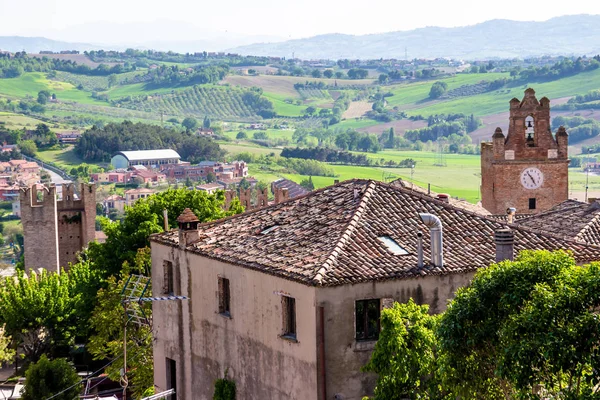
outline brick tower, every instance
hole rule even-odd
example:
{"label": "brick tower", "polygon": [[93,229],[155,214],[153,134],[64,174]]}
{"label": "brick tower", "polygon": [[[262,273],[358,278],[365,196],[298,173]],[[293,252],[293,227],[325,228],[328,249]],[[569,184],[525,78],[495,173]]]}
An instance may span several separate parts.
{"label": "brick tower", "polygon": [[482,206],[493,214],[505,214],[508,207],[515,207],[518,214],[532,214],[544,211],[563,201],[568,199],[568,134],[562,125],[553,137],[550,126],[550,100],[544,97],[538,101],[532,88],[525,90],[525,95],[522,101],[514,97],[510,102],[510,117],[508,133],[505,137],[501,129],[497,128],[492,137],[492,142],[481,143],[481,171],[482,175],[481,188]]}
{"label": "brick tower", "polygon": [[79,196],[76,196],[73,185],[62,185],[62,199],[56,200],[56,187],[52,186],[38,190],[35,186],[21,190],[20,197],[22,220],[24,231],[24,253],[26,270],[40,268],[44,268],[50,271],[59,271],[60,267],[67,267],[69,262],[75,262],[77,253],[91,241],[95,239],[95,222],[96,210],[95,185],[81,184]]}

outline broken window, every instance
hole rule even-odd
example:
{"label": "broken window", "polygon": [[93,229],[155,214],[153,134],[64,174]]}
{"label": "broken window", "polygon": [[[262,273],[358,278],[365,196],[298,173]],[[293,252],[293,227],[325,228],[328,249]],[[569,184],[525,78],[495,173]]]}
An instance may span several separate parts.
{"label": "broken window", "polygon": [[163,264],[164,274],[163,289],[163,293],[171,295],[175,294],[174,293],[174,277],[173,266],[172,262],[168,261],[164,261]]}
{"label": "broken window", "polygon": [[295,298],[287,296],[282,296],[283,323],[283,332],[282,336],[290,338],[296,339],[296,321],[295,302]]}
{"label": "broken window", "polygon": [[229,279],[218,277],[218,291],[219,309],[219,313],[230,317],[230,284]]}
{"label": "broken window", "polygon": [[377,340],[380,329],[380,299],[369,299],[367,300],[357,300],[355,303],[356,338],[357,341],[364,340]]}

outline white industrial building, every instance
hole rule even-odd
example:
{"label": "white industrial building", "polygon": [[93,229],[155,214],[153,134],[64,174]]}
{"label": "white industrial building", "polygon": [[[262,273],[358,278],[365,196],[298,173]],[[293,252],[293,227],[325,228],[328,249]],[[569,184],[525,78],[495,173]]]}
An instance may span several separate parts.
{"label": "white industrial building", "polygon": [[158,166],[166,164],[176,164],[180,162],[180,155],[175,151],[171,149],[160,149],[158,150],[124,151],[121,151],[112,157],[111,164],[117,169],[126,169],[132,166],[138,165],[151,166]]}

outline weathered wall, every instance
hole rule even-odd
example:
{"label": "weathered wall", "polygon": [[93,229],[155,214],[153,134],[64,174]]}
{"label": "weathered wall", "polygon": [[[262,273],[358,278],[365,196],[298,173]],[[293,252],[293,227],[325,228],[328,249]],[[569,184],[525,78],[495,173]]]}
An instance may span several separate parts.
{"label": "weathered wall", "polygon": [[24,234],[24,259],[26,272],[32,269],[43,268],[49,271],[59,271],[59,255],[57,225],[57,213],[55,197],[56,191],[55,187],[45,188],[41,191],[43,198],[38,202],[36,189],[34,185],[32,188],[22,189],[20,195],[21,216]]}
{"label": "weathered wall", "polygon": [[[173,262],[174,272],[174,292],[191,298],[183,301],[163,301],[153,303],[153,322],[156,338],[154,345],[155,385],[161,390],[167,387],[166,357],[177,361],[177,399],[195,400],[212,399],[215,381],[228,369],[229,377],[235,380],[239,399],[289,399],[308,400],[317,398],[315,289],[291,281],[188,253],[168,246],[152,243],[152,283],[155,295],[161,295],[165,280],[163,266],[165,260]],[[297,329],[297,343],[279,337],[283,328],[281,296],[285,292],[296,299]],[[231,303],[231,319],[218,313],[218,276],[230,279]]]}
{"label": "weathered wall", "polygon": [[399,302],[406,302],[412,297],[417,303],[430,305],[430,312],[437,313],[444,311],[448,300],[454,297],[454,293],[459,287],[466,286],[471,280],[473,273],[456,275],[432,276],[422,278],[383,282],[375,282],[333,287],[318,288],[316,295],[317,305],[324,307],[325,331],[325,362],[327,394],[327,399],[346,400],[360,400],[363,396],[372,394],[376,381],[376,374],[360,373],[360,368],[366,364],[370,358],[375,342],[355,341],[355,301],[366,299],[392,299]]}
{"label": "weathered wall", "polygon": [[56,202],[57,213],[60,261],[60,267],[67,267],[69,262],[76,263],[76,254],[91,241],[95,240],[95,222],[96,212],[95,185],[91,185],[81,184],[79,192],[79,199],[75,201],[75,189],[74,185],[71,184],[62,186],[62,199]]}

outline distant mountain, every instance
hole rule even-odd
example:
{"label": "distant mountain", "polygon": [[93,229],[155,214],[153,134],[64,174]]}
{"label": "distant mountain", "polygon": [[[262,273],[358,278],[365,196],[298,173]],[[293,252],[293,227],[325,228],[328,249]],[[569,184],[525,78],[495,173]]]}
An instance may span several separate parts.
{"label": "distant mountain", "polygon": [[447,57],[461,59],[481,59],[522,57],[549,55],[594,55],[600,53],[600,15],[575,15],[558,17],[542,22],[525,22],[506,20],[493,20],[470,26],[451,28],[429,27],[406,31],[364,35],[326,34],[308,38],[275,43],[260,43],[232,48],[227,51],[244,55],[275,56],[291,58],[293,56],[303,59],[367,59],[388,58],[405,59],[405,50],[409,59]]}
{"label": "distant mountain", "polygon": [[89,50],[98,50],[103,47],[100,46],[82,43],[73,43],[53,40],[42,37],[31,37],[9,36],[0,36],[0,50],[12,52],[25,51],[29,53],[37,53],[40,51],[50,51],[57,52],[63,50],[76,50],[80,51]]}

